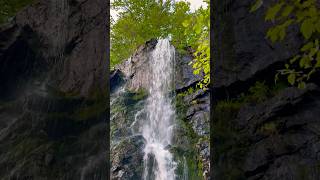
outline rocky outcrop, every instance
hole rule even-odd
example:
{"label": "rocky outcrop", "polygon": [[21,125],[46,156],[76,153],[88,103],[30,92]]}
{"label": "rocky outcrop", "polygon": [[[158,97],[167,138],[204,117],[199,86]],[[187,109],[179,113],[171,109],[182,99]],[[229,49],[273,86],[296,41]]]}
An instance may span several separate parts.
{"label": "rocky outcrop", "polygon": [[107,64],[106,51],[106,15],[108,4],[98,0],[66,0],[60,1],[48,0],[39,0],[28,6],[16,15],[10,22],[0,25],[0,121],[0,174],[2,179],[102,179],[107,176],[106,141],[106,101],[108,80],[106,76]]}
{"label": "rocky outcrop", "polygon": [[260,74],[264,74],[266,70],[272,71],[270,70],[276,71],[277,68],[282,68],[283,63],[299,51],[300,46],[303,39],[298,35],[299,31],[298,27],[290,27],[287,33],[286,39],[283,41],[286,43],[273,43],[265,37],[268,29],[273,24],[265,22],[264,18],[267,8],[270,7],[271,1],[265,1],[261,8],[256,12],[250,13],[250,8],[252,4],[252,1],[248,0],[241,1],[229,0],[224,2],[216,2],[214,7],[215,11],[215,37],[214,39],[216,47],[218,58],[215,63],[214,81],[214,86],[216,89],[222,87],[229,87],[235,84],[239,87],[239,82],[247,81]]}
{"label": "rocky outcrop", "polygon": [[[149,73],[147,72],[149,68],[148,68],[151,56],[151,54],[157,43],[157,39],[153,39],[138,47],[134,54],[127,60],[117,66],[115,71],[118,71],[122,73],[127,81],[127,88],[133,91],[136,91],[143,87],[145,90],[149,83],[148,78]],[[177,68],[175,74],[176,91],[182,91],[186,89],[195,85],[201,78],[201,76],[193,74],[193,70],[188,63],[193,59],[192,54],[187,52],[183,54],[176,52],[175,55],[176,66]],[[111,83],[115,83],[113,80]]]}
{"label": "rocky outcrop", "polygon": [[[135,137],[135,132],[138,132],[139,125],[136,119],[140,119],[146,114],[142,109],[146,94],[145,90],[149,83],[149,79],[148,66],[151,60],[151,54],[157,43],[157,39],[152,39],[139,47],[133,55],[127,60],[117,66],[111,75],[111,86],[114,92],[111,96],[115,99],[111,106],[111,128],[112,154],[112,166],[111,171],[112,175],[112,179],[119,179],[119,177],[130,179],[135,179],[133,178],[136,169],[143,169],[143,161],[138,162],[139,156],[137,153],[141,146],[135,146],[130,139]],[[175,81],[177,125],[175,126],[172,146],[168,147],[173,154],[178,165],[177,172],[178,177],[182,179],[182,169],[187,167],[188,171],[188,177],[191,179],[209,179],[210,167],[209,159],[210,155],[209,146],[209,92],[201,90],[189,90],[190,88],[194,89],[201,77],[193,74],[193,70],[189,63],[193,58],[191,52],[187,51],[181,52],[176,49],[175,56]],[[116,143],[127,142],[128,147],[124,146],[119,147]],[[118,159],[126,159],[127,155],[131,156],[132,161],[121,161]],[[141,176],[143,171],[137,171],[136,174]],[[125,92],[120,95],[121,86]],[[129,170],[128,167],[136,167]],[[117,153],[131,151],[127,153]],[[138,95],[143,93],[144,96]]]}
{"label": "rocky outcrop", "polygon": [[[319,90],[318,81],[313,80],[304,90],[293,87],[288,87],[287,80],[274,84],[274,78],[277,70],[282,69],[287,60],[297,53],[303,42],[297,27],[290,27],[285,40],[280,43],[273,44],[265,37],[268,28],[271,24],[264,22],[265,11],[272,1],[265,1],[261,8],[255,13],[249,13],[252,2],[248,0],[240,1],[229,0],[219,4],[215,1],[214,27],[215,37],[214,41],[216,53],[213,92],[213,106],[211,130],[213,143],[212,152],[212,158],[213,164],[211,168],[213,179],[244,179],[253,180],[260,179],[267,180],[290,179],[294,180],[303,179],[317,180],[319,176],[319,165],[320,161],[318,153],[319,145],[318,130],[319,124]],[[264,82],[264,86],[257,88],[257,82]]]}
{"label": "rocky outcrop", "polygon": [[111,157],[113,157],[111,162],[112,164],[111,173],[112,171],[111,179],[119,180],[124,179],[141,179],[143,178],[142,173],[143,175],[143,165],[142,167],[144,152],[143,154],[144,142],[144,138],[140,135],[136,136],[133,136],[126,139],[125,139],[118,144],[112,147],[111,152]]}

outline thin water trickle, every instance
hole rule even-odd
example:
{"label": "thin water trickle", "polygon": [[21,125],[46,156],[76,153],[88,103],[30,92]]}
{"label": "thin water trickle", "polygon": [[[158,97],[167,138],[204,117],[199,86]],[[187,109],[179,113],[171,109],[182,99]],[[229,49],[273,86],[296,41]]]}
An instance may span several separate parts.
{"label": "thin water trickle", "polygon": [[148,88],[149,94],[145,107],[147,117],[142,129],[142,134],[146,141],[144,152],[144,180],[174,180],[176,177],[175,170],[178,164],[173,160],[173,156],[168,149],[170,146],[173,133],[171,127],[173,127],[175,123],[175,110],[172,102],[173,96],[169,94],[174,88],[175,49],[170,44],[169,39],[160,39],[157,44],[152,54],[149,67],[150,71],[149,80],[150,84]]}
{"label": "thin water trickle", "polygon": [[183,157],[183,180],[188,180],[189,175],[188,172],[189,171],[188,168],[187,162],[185,157]]}

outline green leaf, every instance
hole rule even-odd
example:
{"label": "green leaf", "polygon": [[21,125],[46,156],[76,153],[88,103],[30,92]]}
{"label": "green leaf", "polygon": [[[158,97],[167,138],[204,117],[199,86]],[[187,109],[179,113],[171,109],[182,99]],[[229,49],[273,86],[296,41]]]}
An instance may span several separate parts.
{"label": "green leaf", "polygon": [[308,0],[304,2],[303,1],[302,7],[305,8],[310,7],[314,2],[314,0]]}
{"label": "green leaf", "polygon": [[288,78],[287,78],[289,83],[292,85],[294,85],[296,77],[297,76],[293,73],[289,74]]}
{"label": "green leaf", "polygon": [[285,38],[286,34],[285,28],[281,28],[279,32],[280,41],[281,40],[283,40]]}
{"label": "green leaf", "polygon": [[313,7],[309,8],[308,15],[310,17],[316,17],[317,15],[317,9],[314,5]]}
{"label": "green leaf", "polygon": [[291,62],[289,63],[293,64],[296,60],[300,58],[300,57],[301,56],[297,55],[289,61]]}
{"label": "green leaf", "polygon": [[317,48],[313,48],[310,50],[309,57],[313,57],[318,51],[318,49]]}
{"label": "green leaf", "polygon": [[185,27],[188,27],[189,25],[189,20],[184,20],[186,21],[183,21],[182,25]]}
{"label": "green leaf", "polygon": [[319,50],[317,54],[316,61],[317,61],[315,65],[315,68],[319,68],[320,66],[320,52]]}
{"label": "green leaf", "polygon": [[196,33],[199,34],[201,33],[201,26],[194,26],[196,27],[195,30]]}
{"label": "green leaf", "polygon": [[316,23],[315,27],[319,34],[320,32],[320,18]]}
{"label": "green leaf", "polygon": [[305,66],[307,62],[307,56],[303,56],[300,60],[299,65],[301,68],[305,67]]}
{"label": "green leaf", "polygon": [[307,60],[304,68],[307,69],[312,67],[311,61],[312,59],[308,56],[307,55]]}
{"label": "green leaf", "polygon": [[284,17],[290,16],[288,15],[293,11],[294,7],[290,5],[287,5],[284,9],[281,16]]}
{"label": "green leaf", "polygon": [[267,37],[270,38],[273,43],[277,41],[278,39],[279,28],[276,26],[277,27],[270,28],[267,33]]}
{"label": "green leaf", "polygon": [[313,42],[308,42],[308,43],[304,45],[301,49],[302,52],[303,50],[303,52],[308,50],[312,48],[314,46]]}
{"label": "green leaf", "polygon": [[305,39],[309,39],[314,31],[315,27],[313,23],[313,20],[309,18],[305,20],[304,20],[300,28],[301,33],[302,33],[305,38]]}
{"label": "green leaf", "polygon": [[257,0],[253,6],[251,7],[250,12],[253,12],[259,9],[263,4],[263,0]]}
{"label": "green leaf", "polygon": [[306,85],[306,83],[304,82],[299,82],[298,87],[298,88],[303,89],[305,89]]}
{"label": "green leaf", "polygon": [[273,6],[274,7],[269,8],[266,14],[265,20],[267,21],[268,20],[274,20],[276,15],[277,15],[277,14],[281,9],[284,4],[285,3],[278,3]]}

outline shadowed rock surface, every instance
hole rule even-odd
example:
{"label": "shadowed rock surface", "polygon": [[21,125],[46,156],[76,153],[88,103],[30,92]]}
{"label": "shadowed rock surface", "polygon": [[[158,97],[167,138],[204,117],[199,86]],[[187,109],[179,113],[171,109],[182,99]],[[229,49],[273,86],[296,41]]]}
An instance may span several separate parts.
{"label": "shadowed rock surface", "polygon": [[10,22],[0,25],[0,156],[0,174],[2,179],[88,179],[100,180],[107,176],[106,157],[106,118],[107,74],[105,28],[105,17],[108,4],[98,0],[65,0],[61,1],[49,0],[39,0],[23,9]]}
{"label": "shadowed rock surface", "polygon": [[288,180],[318,180],[320,171],[319,140],[320,111],[319,80],[312,79],[305,89],[300,89],[293,87],[288,87],[286,80],[280,80],[275,86],[274,81],[276,71],[284,68],[285,63],[298,52],[303,43],[298,27],[290,27],[285,40],[281,43],[272,44],[266,37],[266,31],[272,25],[264,21],[265,12],[272,2],[266,1],[256,13],[249,13],[252,1],[247,0],[239,1],[229,0],[219,4],[215,2],[214,10],[218,10],[214,13],[215,22],[225,22],[223,23],[216,23],[213,29],[216,34],[214,42],[217,53],[215,65],[213,92],[214,110],[212,114],[211,135],[213,142],[212,150],[213,154],[212,159],[213,163],[212,170],[214,179],[277,180],[281,179]]}

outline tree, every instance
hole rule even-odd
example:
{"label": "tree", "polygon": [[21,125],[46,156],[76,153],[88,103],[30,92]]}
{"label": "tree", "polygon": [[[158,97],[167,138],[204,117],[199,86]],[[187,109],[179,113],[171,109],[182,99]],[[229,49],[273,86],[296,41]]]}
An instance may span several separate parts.
{"label": "tree", "polygon": [[157,0],[115,0],[112,4],[112,9],[121,11],[118,20],[111,25],[111,68],[113,67],[127,58],[132,54],[137,47],[152,38],[165,38],[171,36],[172,42],[176,47],[180,47],[185,44],[185,35],[183,32],[184,28],[182,24],[183,21],[190,16],[190,4],[183,1],[177,2],[173,2],[170,0],[163,0],[158,2]]}
{"label": "tree", "polygon": [[182,23],[186,29],[184,34],[187,35],[187,42],[191,47],[195,49],[194,55],[196,59],[190,63],[194,69],[194,74],[198,74],[203,73],[205,77],[197,84],[201,88],[206,88],[210,82],[210,39],[209,35],[210,27],[210,8],[209,10],[210,5],[209,0],[206,0],[207,5],[206,9],[202,7],[195,12],[191,18],[187,19]]}

